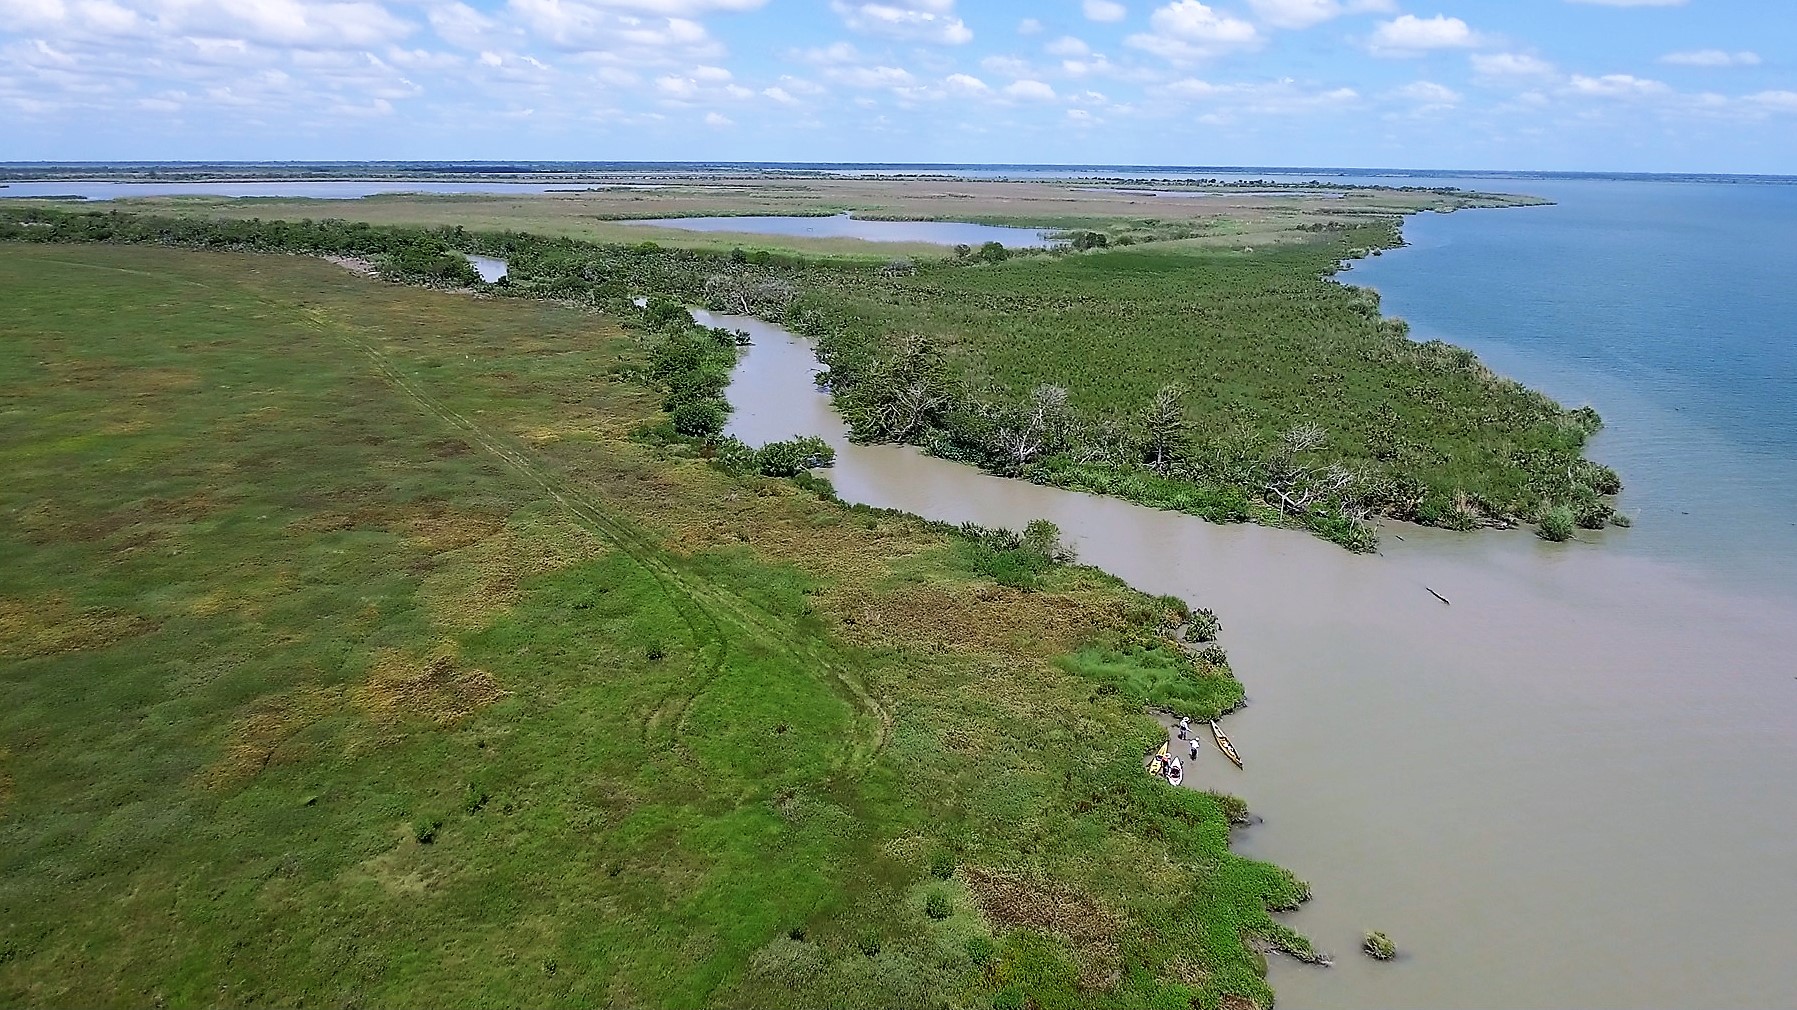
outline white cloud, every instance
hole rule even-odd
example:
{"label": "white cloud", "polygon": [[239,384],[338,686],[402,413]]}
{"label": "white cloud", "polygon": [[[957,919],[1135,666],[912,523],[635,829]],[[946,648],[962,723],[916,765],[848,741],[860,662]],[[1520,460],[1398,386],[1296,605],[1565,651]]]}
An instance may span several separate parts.
{"label": "white cloud", "polygon": [[1098,22],[1115,22],[1123,20],[1128,16],[1128,10],[1124,5],[1113,0],[1083,0],[1083,13],[1090,20]]}
{"label": "white cloud", "polygon": [[1049,43],[1044,47],[1045,51],[1052,55],[1068,58],[1073,58],[1085,56],[1090,52],[1090,47],[1081,39],[1071,36],[1064,36]]}
{"label": "white cloud", "polygon": [[1198,104],[1209,111],[1198,117],[1200,121],[1215,125],[1231,122],[1238,116],[1275,116],[1298,115],[1351,105],[1359,101],[1361,96],[1353,88],[1310,89],[1289,78],[1276,81],[1239,84],[1219,84],[1196,78],[1185,78],[1153,89],[1160,97]]}
{"label": "white cloud", "polygon": [[1640,78],[1625,74],[1612,74],[1595,77],[1574,74],[1570,80],[1569,87],[1574,94],[1605,97],[1636,97],[1663,93],[1669,90],[1664,83],[1654,80]]}
{"label": "white cloud", "polygon": [[815,95],[822,94],[827,90],[822,86],[809,80],[791,75],[782,75],[777,82],[780,88],[788,92],[800,95]]}
{"label": "white cloud", "polygon": [[1158,10],[1151,17],[1151,25],[1158,30],[1190,42],[1236,45],[1255,42],[1258,34],[1252,25],[1240,19],[1220,14],[1199,0],[1178,0]]}
{"label": "white cloud", "polygon": [[806,62],[823,65],[856,63],[862,61],[862,55],[853,44],[846,42],[837,42],[825,47],[821,47],[804,50],[796,54],[798,58]]}
{"label": "white cloud", "polygon": [[950,91],[973,95],[989,93],[991,89],[985,82],[976,77],[962,73],[954,73],[944,79],[944,84]]}
{"label": "white cloud", "polygon": [[1056,98],[1056,94],[1051,86],[1038,80],[1025,79],[1014,82],[1003,89],[1003,94],[1010,98],[1033,101],[1051,101]]}
{"label": "white cloud", "polygon": [[713,128],[727,128],[735,125],[734,121],[728,117],[720,113],[713,111],[706,114],[704,118],[705,124]]}
{"label": "white cloud", "polygon": [[1261,41],[1258,30],[1249,22],[1217,11],[1198,0],[1176,0],[1152,13],[1150,21],[1156,32],[1131,35],[1125,41],[1127,45],[1150,52],[1176,62],[1190,62],[1233,49],[1253,47]]}
{"label": "white cloud", "polygon": [[832,8],[852,31],[903,40],[955,45],[964,44],[972,39],[973,34],[962,19],[955,15],[955,0],[878,0],[874,2],[849,2],[845,0],[832,0]]}
{"label": "white cloud", "polygon": [[1762,61],[1758,54],[1750,51],[1729,52],[1717,49],[1698,50],[1668,53],[1660,58],[1660,62],[1667,64],[1694,67],[1713,67],[1752,66],[1759,65]]}
{"label": "white cloud", "polygon": [[[416,25],[397,17],[379,4],[367,2],[311,2],[304,0],[185,0],[161,5],[154,18],[158,31],[165,36],[191,35],[242,40],[263,45],[302,48],[369,48],[399,41],[414,31]],[[110,4],[79,3],[54,6],[83,14],[89,29],[130,24],[129,12]],[[95,17],[99,5],[113,9]]]}
{"label": "white cloud", "polygon": [[1688,0],[1568,0],[1568,2],[1613,7],[1662,7],[1683,6]]}
{"label": "white cloud", "polygon": [[1470,58],[1475,73],[1483,77],[1496,78],[1536,78],[1556,76],[1557,71],[1553,64],[1533,55],[1512,53],[1497,53],[1493,54],[1473,54]]}
{"label": "white cloud", "polygon": [[1396,10],[1395,0],[1290,0],[1249,0],[1249,5],[1257,17],[1270,26],[1288,29],[1304,29],[1350,13],[1391,12]]}
{"label": "white cloud", "polygon": [[1013,56],[991,55],[980,60],[981,67],[991,73],[1000,76],[1007,76],[1015,78],[1030,76],[1031,68],[1028,62]]}
{"label": "white cloud", "polygon": [[1112,71],[1113,67],[1106,57],[1101,54],[1090,59],[1080,60],[1064,60],[1061,64],[1061,70],[1070,76],[1079,77],[1095,74],[1104,74]]}
{"label": "white cloud", "polygon": [[1394,97],[1429,106],[1450,106],[1461,102],[1462,96],[1450,88],[1434,82],[1419,80],[1397,89],[1393,93]]}
{"label": "white cloud", "polygon": [[677,16],[694,16],[722,12],[746,12],[758,10],[766,5],[769,0],[594,0],[601,5],[640,12],[652,15]]}
{"label": "white cloud", "polygon": [[1471,47],[1479,44],[1479,39],[1462,19],[1441,15],[1425,18],[1407,14],[1379,24],[1369,41],[1369,47],[1376,56],[1417,56],[1432,50]]}
{"label": "white cloud", "polygon": [[1018,34],[1026,36],[1040,34],[1044,29],[1044,25],[1040,20],[1033,18],[1026,18],[1019,22],[1017,29]]}
{"label": "white cloud", "polygon": [[565,0],[509,0],[507,9],[536,37],[558,48],[571,51],[610,52],[645,61],[673,50],[689,56],[715,55],[722,51],[699,22],[680,17],[646,18],[613,12],[596,4]]}
{"label": "white cloud", "polygon": [[789,91],[774,85],[763,90],[762,95],[778,103],[787,105],[796,104],[798,100]]}
{"label": "white cloud", "polygon": [[492,44],[495,33],[502,30],[495,20],[459,1],[432,6],[427,12],[426,16],[432,28],[440,38],[454,45],[470,50],[483,48]]}
{"label": "white cloud", "polygon": [[1797,91],[1783,90],[1771,90],[1760,92],[1747,97],[1747,101],[1769,109],[1784,111],[1797,112]]}
{"label": "white cloud", "polygon": [[1068,120],[1081,125],[1090,125],[1095,120],[1091,113],[1083,109],[1074,108],[1066,110],[1065,116]]}
{"label": "white cloud", "polygon": [[824,73],[833,80],[850,87],[871,89],[909,86],[915,83],[915,78],[910,72],[902,68],[887,66],[857,67],[831,67]]}

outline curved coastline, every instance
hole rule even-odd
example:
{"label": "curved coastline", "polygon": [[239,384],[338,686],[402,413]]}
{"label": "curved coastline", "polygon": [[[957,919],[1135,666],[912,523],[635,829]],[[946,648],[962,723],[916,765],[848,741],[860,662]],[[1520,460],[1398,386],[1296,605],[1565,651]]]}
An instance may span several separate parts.
{"label": "curved coastline", "polygon": [[[1603,937],[1629,935],[1633,913],[1602,915],[1608,929],[1593,932],[1588,913],[1542,924],[1529,904],[1568,890],[1601,907],[1623,885],[1703,834],[1698,824],[1670,825],[1651,817],[1664,783],[1708,781],[1727,774],[1768,786],[1779,777],[1711,749],[1719,734],[1773,731],[1772,678],[1737,681],[1694,675],[1685,660],[1698,649],[1720,667],[1770,672],[1797,643],[1783,611],[1762,602],[1728,596],[1653,561],[1602,552],[1567,553],[1519,531],[1473,537],[1419,528],[1375,557],[1349,554],[1293,530],[1215,524],[1126,502],[996,477],[904,446],[851,444],[826,397],[809,382],[815,364],[807,343],[755,319],[707,316],[713,324],[749,329],[756,340],[739,365],[731,432],[749,441],[817,430],[839,450],[832,482],[843,499],[899,508],[942,521],[1007,525],[1042,516],[1058,524],[1090,563],[1149,593],[1168,592],[1215,606],[1251,697],[1229,726],[1250,760],[1243,772],[1201,758],[1186,777],[1191,788],[1242,794],[1264,822],[1234,839],[1239,852],[1289,868],[1311,882],[1318,895],[1291,922],[1324,949],[1352,950],[1371,921],[1407,942],[1402,991],[1357,957],[1340,963],[1327,977],[1273,962],[1271,980],[1287,1002],[1344,1005],[1463,1005],[1467,991],[1522,1005],[1550,1005],[1556,997],[1611,1003],[1678,985],[1677,975],[1637,961],[1638,978],[1626,984],[1565,970],[1534,980],[1517,978],[1505,965],[1610,959],[1625,955]],[[1705,907],[1720,892],[1738,908],[1757,881],[1718,870],[1699,882],[1643,889],[1686,909]],[[1714,713],[1668,750],[1648,728],[1687,712],[1703,695]],[[1457,895],[1490,907],[1487,924],[1450,921],[1456,901],[1420,907],[1409,895]],[[1655,832],[1669,842],[1616,860],[1612,831],[1629,838]],[[1616,776],[1601,755],[1619,746],[1656,777]],[[1539,829],[1578,816],[1574,861]],[[1555,735],[1531,744],[1511,726],[1520,706]],[[1675,615],[1697,613],[1714,622],[1696,644]],[[1728,832],[1739,837],[1773,828],[1764,811]],[[1722,1002],[1749,1006],[1763,971]],[[1445,608],[1426,590],[1443,588],[1456,604]],[[1694,802],[1718,813],[1729,806],[1713,797]]]}

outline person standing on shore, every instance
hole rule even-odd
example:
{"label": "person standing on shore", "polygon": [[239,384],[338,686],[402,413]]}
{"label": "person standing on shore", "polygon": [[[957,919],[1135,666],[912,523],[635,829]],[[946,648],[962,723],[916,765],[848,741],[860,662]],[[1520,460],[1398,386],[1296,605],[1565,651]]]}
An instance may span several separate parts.
{"label": "person standing on shore", "polygon": [[1188,739],[1190,728],[1190,721],[1189,717],[1182,717],[1179,723],[1178,731],[1179,739],[1184,740]]}
{"label": "person standing on shore", "polygon": [[1193,738],[1189,740],[1190,759],[1194,760],[1198,757],[1199,745],[1197,738]]}

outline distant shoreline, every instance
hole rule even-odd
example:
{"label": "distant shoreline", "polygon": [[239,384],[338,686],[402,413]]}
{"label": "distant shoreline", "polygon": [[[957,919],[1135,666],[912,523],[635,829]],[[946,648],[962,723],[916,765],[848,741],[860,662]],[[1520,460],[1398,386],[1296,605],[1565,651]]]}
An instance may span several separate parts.
{"label": "distant shoreline", "polygon": [[[1001,173],[992,179],[1028,180],[1101,177],[1139,180],[1170,176],[1190,179],[1201,172],[1233,177],[1268,176],[1281,180],[1304,178],[1324,187],[1405,189],[1402,179],[1552,180],[1639,181],[1775,185],[1797,184],[1797,176],[1741,173],[1667,173],[1473,169],[1419,169],[1294,166],[1064,165],[953,163],[716,162],[536,162],[365,161],[361,162],[0,162],[0,183],[21,181],[294,182],[366,181],[512,181],[520,183],[572,182],[625,177],[694,178],[839,176],[856,173],[886,177],[958,177],[970,172]],[[1344,178],[1393,179],[1391,185],[1374,187],[1329,181]]]}

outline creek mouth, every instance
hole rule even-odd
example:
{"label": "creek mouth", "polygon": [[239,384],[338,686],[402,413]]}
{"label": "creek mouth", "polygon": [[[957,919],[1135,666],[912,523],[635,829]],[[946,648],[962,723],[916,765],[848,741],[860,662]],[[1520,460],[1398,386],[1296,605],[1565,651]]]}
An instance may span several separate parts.
{"label": "creek mouth", "polygon": [[[1283,1007],[1781,1006],[1797,991],[1797,966],[1786,950],[1797,923],[1797,866],[1787,842],[1797,802],[1797,683],[1788,668],[1797,648],[1797,608],[1783,601],[1732,592],[1664,560],[1540,542],[1526,532],[1465,534],[1411,528],[1376,556],[1354,555],[1299,531],[1218,525],[1113,499],[999,478],[898,445],[855,445],[813,376],[820,368],[808,341],[757,319],[695,311],[698,322],[751,334],[727,393],[735,409],[726,432],[755,445],[803,434],[820,435],[838,451],[829,476],[841,498],[951,522],[1018,528],[1038,516],[1056,522],[1082,559],[1149,593],[1170,593],[1215,611],[1250,705],[1227,721],[1247,768],[1238,771],[1211,747],[1187,765],[1187,783],[1240,795],[1263,823],[1238,835],[1237,850],[1285,866],[1312,885],[1316,897],[1287,921],[1338,959],[1328,971],[1274,959],[1270,975]],[[1393,964],[1352,956],[1369,928],[1389,933],[1404,956]]]}

